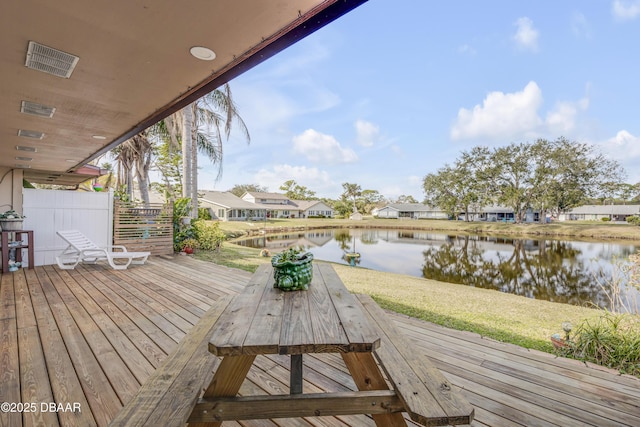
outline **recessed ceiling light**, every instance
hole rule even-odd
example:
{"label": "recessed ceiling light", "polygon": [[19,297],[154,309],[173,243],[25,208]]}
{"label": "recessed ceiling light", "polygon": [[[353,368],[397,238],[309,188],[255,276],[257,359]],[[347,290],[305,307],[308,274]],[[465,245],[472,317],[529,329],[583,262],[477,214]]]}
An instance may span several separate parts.
{"label": "recessed ceiling light", "polygon": [[16,150],[21,151],[33,152],[37,152],[37,148],[36,147],[22,146],[16,146]]}
{"label": "recessed ceiling light", "polygon": [[94,139],[101,140],[105,140],[106,138],[106,136],[100,135],[93,135],[92,138]]}
{"label": "recessed ceiling light", "polygon": [[57,108],[40,104],[33,102],[23,100],[21,103],[21,112],[27,114],[35,115],[41,117],[52,118]]}
{"label": "recessed ceiling light", "polygon": [[31,168],[31,165],[23,164],[15,164],[15,167],[18,168],[26,169]]}
{"label": "recessed ceiling light", "polygon": [[193,46],[190,50],[191,55],[198,59],[210,61],[215,59],[216,58],[216,54],[212,50],[205,47],[197,46]]}
{"label": "recessed ceiling light", "polygon": [[29,138],[37,139],[41,139],[44,137],[44,133],[37,131],[29,130],[19,129],[18,134],[18,136]]}
{"label": "recessed ceiling light", "polygon": [[34,159],[30,157],[28,157],[16,156],[15,159],[21,161],[31,161]]}

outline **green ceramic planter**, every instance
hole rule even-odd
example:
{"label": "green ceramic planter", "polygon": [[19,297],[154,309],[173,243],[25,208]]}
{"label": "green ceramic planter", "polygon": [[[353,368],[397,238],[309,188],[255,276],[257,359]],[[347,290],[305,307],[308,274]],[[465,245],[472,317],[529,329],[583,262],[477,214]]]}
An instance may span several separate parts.
{"label": "green ceramic planter", "polygon": [[274,277],[275,281],[274,286],[284,291],[303,290],[307,290],[312,279],[313,273],[312,261],[314,254],[308,253],[303,254],[299,254],[295,260],[283,259],[286,255],[280,254],[273,256],[271,262],[274,269]]}

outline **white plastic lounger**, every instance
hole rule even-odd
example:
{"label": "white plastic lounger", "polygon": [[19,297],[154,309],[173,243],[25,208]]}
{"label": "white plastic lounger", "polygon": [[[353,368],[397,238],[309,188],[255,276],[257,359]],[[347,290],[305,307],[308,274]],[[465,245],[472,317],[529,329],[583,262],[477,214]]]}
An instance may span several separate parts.
{"label": "white plastic lounger", "polygon": [[128,252],[126,248],[120,245],[110,246],[103,248],[99,247],[78,230],[65,230],[56,232],[63,240],[68,243],[68,246],[56,259],[58,266],[62,269],[74,269],[81,262],[94,264],[101,260],[107,260],[111,267],[118,270],[124,270],[131,264],[144,264],[151,252]]}

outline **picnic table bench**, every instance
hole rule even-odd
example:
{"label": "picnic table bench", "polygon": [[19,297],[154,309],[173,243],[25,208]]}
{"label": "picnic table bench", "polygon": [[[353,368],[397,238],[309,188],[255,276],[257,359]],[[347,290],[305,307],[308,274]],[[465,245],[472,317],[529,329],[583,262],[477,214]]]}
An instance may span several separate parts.
{"label": "picnic table bench", "polygon": [[[217,426],[227,420],[237,420],[370,414],[378,426],[407,426],[403,412],[416,422],[428,426],[470,424],[473,418],[474,408],[460,396],[425,356],[416,352],[382,309],[368,296],[350,294],[329,263],[314,263],[314,277],[308,291],[283,292],[273,286],[272,266],[261,266],[252,277],[244,291],[234,297],[220,300],[202,318],[112,422],[112,426],[149,425],[183,425],[186,421],[192,425]],[[348,392],[304,393],[302,356],[309,353],[340,353],[358,389]],[[257,355],[291,355],[290,395],[237,396],[238,391]],[[215,369],[213,378],[207,385],[206,372]]]}

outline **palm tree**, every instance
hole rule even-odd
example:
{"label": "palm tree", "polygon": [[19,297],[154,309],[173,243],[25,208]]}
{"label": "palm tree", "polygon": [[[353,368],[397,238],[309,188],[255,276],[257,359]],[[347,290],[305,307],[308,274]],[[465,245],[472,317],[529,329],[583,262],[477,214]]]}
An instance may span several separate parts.
{"label": "palm tree", "polygon": [[127,176],[129,195],[132,191],[131,184],[134,168],[143,199],[148,203],[149,170],[154,150],[154,144],[160,141],[167,142],[182,149],[182,195],[191,199],[191,216],[197,218],[197,152],[205,154],[218,169],[218,179],[222,174],[223,144],[230,136],[235,122],[249,144],[250,136],[246,125],[240,116],[236,105],[233,100],[230,85],[226,84],[219,89],[215,90],[139,134],[128,140],[115,150],[117,162],[123,170],[123,176]]}
{"label": "palm tree", "polygon": [[197,168],[197,155],[199,151],[208,157],[214,165],[218,165],[218,179],[222,174],[223,142],[229,139],[235,121],[248,143],[250,142],[250,136],[246,125],[241,117],[233,100],[230,86],[226,83],[221,89],[217,89],[201,98],[170,117],[171,126],[167,126],[171,141],[177,141],[180,134],[183,157],[183,197],[191,197],[191,211],[192,217],[197,217]]}

